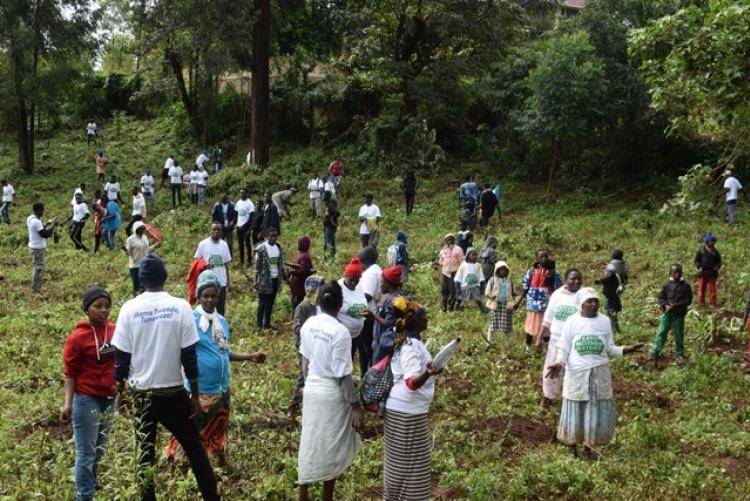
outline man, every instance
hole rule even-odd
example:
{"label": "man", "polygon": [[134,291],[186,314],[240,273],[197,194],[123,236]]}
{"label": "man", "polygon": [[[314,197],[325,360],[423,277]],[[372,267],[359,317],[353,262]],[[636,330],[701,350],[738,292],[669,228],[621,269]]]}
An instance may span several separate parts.
{"label": "man", "polygon": [[377,238],[371,238],[377,230],[381,216],[379,207],[373,203],[373,197],[372,193],[367,193],[365,196],[365,204],[360,208],[358,216],[361,224],[359,232],[362,246],[364,248],[371,244],[375,247],[377,247]]}
{"label": "man", "polygon": [[107,197],[108,201],[116,201],[121,204],[121,199],[120,194],[121,190],[121,186],[117,179],[116,175],[112,175],[109,182],[104,187]]}
{"label": "man", "polygon": [[266,235],[268,231],[272,228],[276,230],[279,236],[281,232],[280,227],[280,218],[277,205],[272,200],[272,196],[270,192],[266,192],[264,196],[263,214],[262,225],[263,235]]}
{"label": "man", "polygon": [[[140,448],[138,478],[142,500],[155,501],[154,470],[157,427],[159,422],[174,435],[186,452],[204,500],[219,500],[215,477],[194,420],[200,407],[196,348],[199,338],[190,305],[184,300],[171,296],[163,290],[167,275],[166,267],[158,256],[149,253],[141,262],[139,268],[139,280],[145,292],[124,304],[121,308],[112,342],[115,348],[115,378],[118,389],[120,411],[127,411],[132,397],[137,429],[137,438]],[[184,389],[183,370],[190,387],[190,398]]]}
{"label": "man", "polygon": [[130,220],[126,228],[126,235],[131,236],[133,224],[137,221],[144,221],[147,214],[147,209],[145,197],[140,193],[138,187],[133,187],[131,191],[132,195],[132,211]]}
{"label": "man", "polygon": [[725,211],[725,215],[730,225],[736,224],[736,211],[739,192],[742,191],[744,196],[743,187],[736,177],[734,177],[731,170],[728,169],[724,171],[723,175],[725,179],[723,186],[726,196]]}
{"label": "man", "polygon": [[28,239],[29,237],[28,246],[31,252],[33,265],[32,284],[32,292],[41,295],[45,268],[45,257],[47,244],[46,239],[54,235],[54,230],[58,223],[58,219],[55,218],[44,224],[41,221],[44,211],[44,205],[40,202],[35,202],[32,207],[33,212],[27,219]]}
{"label": "man", "polygon": [[148,207],[155,208],[155,182],[153,177],[151,174],[149,169],[146,169],[144,175],[141,177],[140,182],[141,191],[144,197],[147,208]]}
{"label": "man", "polygon": [[162,171],[160,188],[164,188],[165,183],[170,179],[169,171],[174,165],[174,159],[172,155],[169,155],[165,161]]}
{"label": "man", "polygon": [[207,149],[204,148],[197,158],[195,163],[196,167],[203,167],[205,170],[205,164],[210,161],[210,159],[208,155]]}
{"label": "man", "polygon": [[480,197],[480,213],[479,226],[482,228],[486,228],[490,220],[493,216],[498,206],[498,201],[489,183],[486,183]]}
{"label": "man", "polygon": [[85,221],[89,218],[90,214],[87,204],[84,202],[81,194],[78,192],[75,196],[75,203],[72,208],[71,225],[69,229],[69,235],[76,249],[88,252],[87,247],[82,242],[81,238],[83,229],[85,225]]}
{"label": "man", "polygon": [[246,189],[242,188],[239,193],[240,198],[235,205],[237,216],[237,229],[240,257],[240,265],[245,265],[245,256],[249,265],[252,260],[252,249],[250,241],[251,235],[253,216],[255,209],[253,202],[248,198]]}
{"label": "man", "polygon": [[278,209],[280,216],[284,215],[287,217],[291,218],[290,207],[294,205],[291,199],[293,195],[297,193],[297,188],[292,188],[290,189],[284,190],[277,192],[272,195],[272,200],[276,205]]}
{"label": "man", "polygon": [[89,146],[92,141],[96,144],[97,140],[96,138],[97,126],[95,122],[89,122],[86,127],[87,144]]}
{"label": "man", "polygon": [[254,285],[258,295],[258,305],[256,319],[256,325],[258,329],[273,328],[271,324],[271,317],[275,299],[280,289],[280,281],[288,282],[288,277],[284,265],[284,255],[282,247],[277,242],[278,235],[275,228],[269,228],[265,234],[265,241],[257,245],[255,249],[255,257],[254,270],[255,274]]}
{"label": "man", "polygon": [[230,254],[233,254],[233,233],[238,221],[238,214],[233,203],[231,202],[227,193],[224,193],[219,201],[215,203],[212,209],[211,214],[212,223],[219,223],[222,227],[222,234],[221,238],[227,243]]}
{"label": "man", "polygon": [[321,212],[321,200],[324,189],[324,184],[319,175],[315,174],[308,185],[309,196],[311,203],[311,218],[314,219],[320,216]]}
{"label": "man", "polygon": [[86,185],[85,183],[81,183],[74,191],[74,193],[70,203],[72,207],[74,204],[75,206],[76,200],[75,198],[77,194],[81,194],[83,196],[84,192],[86,189]]}
{"label": "man", "polygon": [[173,163],[168,172],[172,197],[173,209],[176,209],[178,204],[182,207],[182,196],[183,174],[183,170],[176,161]]}
{"label": "man", "polygon": [[6,180],[1,180],[2,188],[2,216],[3,220],[6,224],[10,225],[11,223],[9,215],[9,206],[13,203],[15,192],[14,187]]}
{"label": "man", "polygon": [[229,277],[229,264],[232,260],[231,254],[228,245],[222,238],[222,222],[213,222],[211,225],[211,232],[209,237],[201,241],[196,250],[194,257],[202,259],[207,263],[207,269],[211,269],[216,276],[220,286],[219,296],[216,308],[221,315],[224,315],[226,299],[226,294],[230,284]]}
{"label": "man", "polygon": [[464,206],[467,202],[471,202],[472,208],[477,204],[478,196],[478,187],[474,180],[473,176],[469,175],[465,179],[463,185],[462,183],[459,189],[459,196],[461,204],[459,205]]}
{"label": "man", "polygon": [[338,224],[338,220],[340,213],[337,204],[330,191],[325,191],[323,196],[324,210],[323,224],[324,248],[324,253],[330,251],[332,257],[334,257],[336,253],[336,236]]}
{"label": "man", "polygon": [[212,159],[214,164],[215,174],[221,171],[223,167],[224,155],[223,150],[220,145],[217,145],[212,153]]}

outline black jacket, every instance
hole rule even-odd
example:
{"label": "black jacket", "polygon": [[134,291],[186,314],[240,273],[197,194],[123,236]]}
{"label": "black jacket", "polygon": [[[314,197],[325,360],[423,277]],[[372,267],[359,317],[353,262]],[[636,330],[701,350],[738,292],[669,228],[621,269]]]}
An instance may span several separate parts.
{"label": "black jacket", "polygon": [[232,231],[236,225],[238,214],[233,203],[229,201],[228,206],[227,217],[229,224],[228,226],[224,226],[224,220],[221,200],[212,207],[211,215],[212,223],[216,222],[222,224],[223,229],[226,231]]}
{"label": "black jacket", "polygon": [[670,279],[662,288],[658,298],[661,309],[664,311],[667,305],[673,305],[674,307],[669,313],[675,316],[685,316],[687,312],[687,307],[692,303],[692,290],[690,286],[685,280],[675,281]]}
{"label": "black jacket", "polygon": [[694,260],[696,268],[700,270],[700,275],[710,278],[716,278],[718,275],[718,271],[722,264],[720,253],[715,249],[710,254],[704,246],[702,249],[697,252]]}
{"label": "black jacket", "polygon": [[280,235],[281,233],[280,222],[280,218],[277,206],[274,202],[270,202],[264,206],[263,211],[263,220],[262,227],[264,236],[269,229],[273,228],[277,230],[277,234]]}

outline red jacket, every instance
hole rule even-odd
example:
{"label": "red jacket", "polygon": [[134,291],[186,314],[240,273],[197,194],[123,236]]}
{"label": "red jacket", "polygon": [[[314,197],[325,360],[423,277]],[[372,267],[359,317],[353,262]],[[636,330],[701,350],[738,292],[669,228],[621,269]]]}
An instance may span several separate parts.
{"label": "red jacket", "polygon": [[188,287],[188,301],[191,305],[196,303],[197,299],[196,297],[197,283],[200,274],[208,268],[208,266],[205,260],[201,258],[196,258],[190,266],[186,280]]}
{"label": "red jacket", "polygon": [[106,326],[95,327],[88,321],[81,321],[76,324],[76,330],[68,336],[63,352],[64,370],[65,377],[75,380],[75,393],[89,396],[100,397],[113,397],[116,393],[114,375],[114,350],[104,353],[97,352],[97,344],[99,349],[106,343],[110,344],[115,330],[115,325],[108,321]]}

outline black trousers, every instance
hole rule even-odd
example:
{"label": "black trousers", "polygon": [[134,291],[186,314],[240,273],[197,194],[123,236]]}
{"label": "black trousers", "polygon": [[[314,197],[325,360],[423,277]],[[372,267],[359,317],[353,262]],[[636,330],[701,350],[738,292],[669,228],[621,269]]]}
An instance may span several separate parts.
{"label": "black trousers", "polygon": [[359,353],[360,370],[362,378],[372,363],[372,353],[373,331],[374,325],[372,319],[366,319],[364,323],[363,328],[359,337],[352,340],[352,357],[354,361],[354,354],[355,348]]}
{"label": "black trousers", "polygon": [[410,193],[406,192],[405,194],[406,206],[406,215],[410,215],[413,210],[414,206],[415,197],[415,193]]}
{"label": "black trousers", "polygon": [[219,500],[216,481],[210,462],[202,444],[198,429],[194,420],[189,419],[190,409],[189,398],[185,390],[165,395],[148,392],[133,391],[133,399],[136,415],[136,437],[140,448],[138,478],[142,501],[156,501],[153,467],[156,457],[155,448],[158,424],[160,423],[175,436],[185,451],[190,461],[192,469],[204,500]]}
{"label": "black trousers", "polygon": [[259,329],[271,327],[271,319],[273,307],[277,293],[278,293],[279,281],[278,277],[271,279],[273,290],[272,294],[259,294],[258,306],[257,310],[256,321],[257,326]]}
{"label": "black trousers", "polygon": [[182,184],[170,184],[171,189],[172,199],[173,208],[176,208],[177,204],[182,205]]}
{"label": "black trousers", "polygon": [[441,304],[443,311],[453,310],[456,302],[456,290],[454,282],[454,279],[456,272],[452,272],[450,277],[447,276],[441,273]]}
{"label": "black trousers", "polygon": [[249,222],[241,227],[238,227],[237,231],[240,259],[240,263],[244,264],[247,257],[247,263],[250,264],[253,258],[252,253],[253,251],[250,240],[251,236],[251,231],[250,224]]}
{"label": "black trousers", "polygon": [[139,276],[139,267],[129,268],[129,272],[130,274],[133,287],[133,294],[134,296],[138,295],[141,289],[140,281]]}
{"label": "black trousers", "polygon": [[86,247],[82,242],[82,231],[85,225],[85,222],[72,222],[69,232],[69,235],[74,244],[76,249],[82,249],[88,251]]}
{"label": "black trousers", "polygon": [[223,316],[225,311],[226,297],[226,286],[220,288],[218,300],[217,301],[216,310]]}

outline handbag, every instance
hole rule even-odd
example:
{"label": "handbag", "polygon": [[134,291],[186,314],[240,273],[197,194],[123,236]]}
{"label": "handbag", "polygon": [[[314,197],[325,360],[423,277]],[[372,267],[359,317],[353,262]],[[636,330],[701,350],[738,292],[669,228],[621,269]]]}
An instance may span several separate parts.
{"label": "handbag", "polygon": [[364,408],[371,412],[377,412],[381,405],[384,405],[393,386],[394,382],[393,373],[391,367],[391,356],[387,356],[375,365],[368,369],[362,380],[360,392],[360,397]]}

